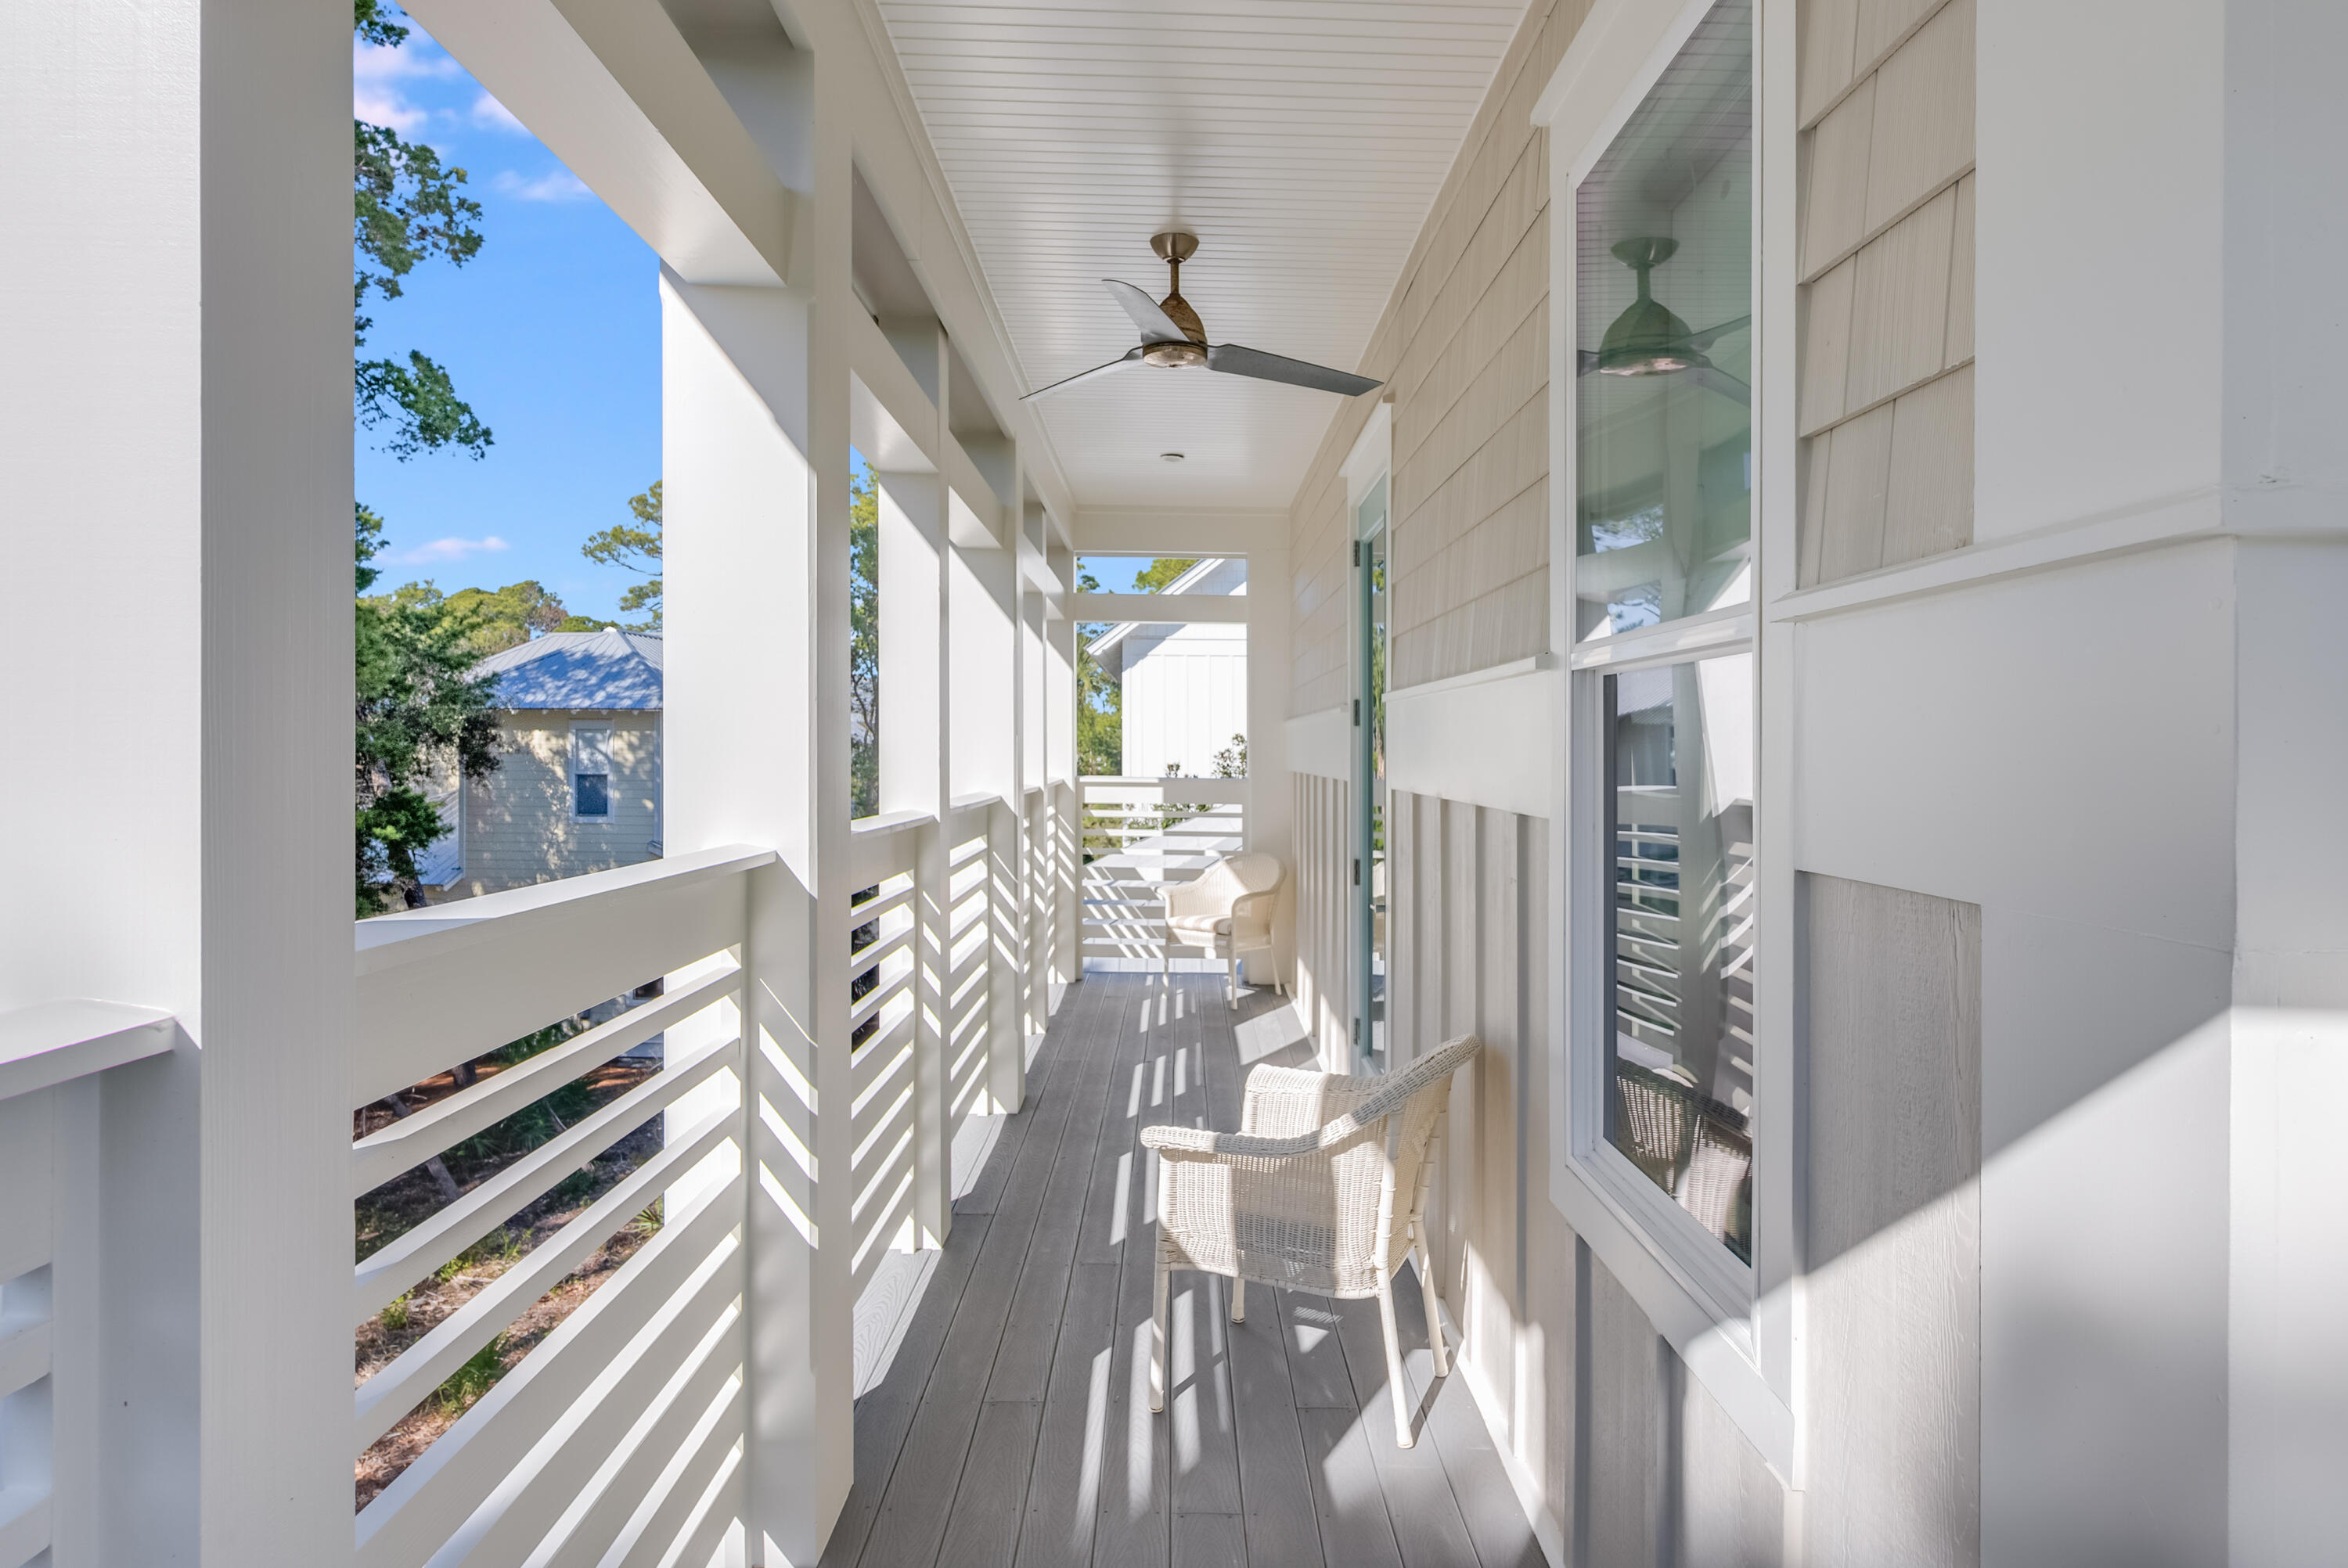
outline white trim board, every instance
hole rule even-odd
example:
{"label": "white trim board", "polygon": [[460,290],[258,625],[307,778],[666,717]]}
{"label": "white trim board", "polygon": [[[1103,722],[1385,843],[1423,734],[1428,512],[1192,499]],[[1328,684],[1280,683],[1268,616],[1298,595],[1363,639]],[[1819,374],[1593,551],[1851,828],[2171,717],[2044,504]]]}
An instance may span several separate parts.
{"label": "white trim board", "polygon": [[1350,712],[1348,705],[1339,704],[1310,713],[1290,717],[1284,721],[1290,772],[1350,783],[1353,776]]}
{"label": "white trim board", "polygon": [[1468,675],[1393,690],[1386,695],[1387,774],[1390,788],[1546,818],[1552,811],[1557,750],[1552,726],[1556,704],[1553,688],[1561,676],[1551,655],[1538,655]]}

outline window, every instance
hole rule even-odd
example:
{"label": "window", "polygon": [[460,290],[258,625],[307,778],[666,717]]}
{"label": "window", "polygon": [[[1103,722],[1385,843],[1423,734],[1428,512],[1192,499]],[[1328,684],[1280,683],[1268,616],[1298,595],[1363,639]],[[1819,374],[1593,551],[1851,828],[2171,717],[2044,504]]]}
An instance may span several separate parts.
{"label": "window", "polygon": [[1575,189],[1576,644],[1750,603],[1753,595],[1751,478],[1753,111],[1750,5],[1715,6]]}
{"label": "window", "polygon": [[1757,948],[1756,731],[1753,449],[1754,83],[1750,0],[1724,0],[1704,15],[1612,133],[1582,149],[1564,209],[1573,290],[1568,407],[1571,549],[1569,771],[1570,1160],[1725,1317],[1745,1316],[1752,1300]]}
{"label": "window", "polygon": [[573,817],[583,820],[608,819],[611,815],[611,728],[607,725],[574,725],[572,731],[571,764]]}
{"label": "window", "polygon": [[1387,801],[1385,733],[1389,645],[1388,478],[1381,475],[1355,507],[1355,561],[1362,645],[1357,663],[1359,684],[1354,709],[1357,787],[1360,800],[1354,867],[1354,928],[1357,936],[1354,1040],[1357,1070],[1382,1071],[1385,1065],[1387,979],[1385,959],[1387,911],[1385,836]]}
{"label": "window", "polygon": [[1605,1040],[1604,1136],[1608,1142],[1743,1263],[1751,1263],[1751,1110],[1753,1102],[1754,774],[1753,655],[1743,652],[1602,677],[1603,774],[1612,782],[1602,827],[1614,849],[1611,917],[1595,936],[1611,949],[1613,1026]]}

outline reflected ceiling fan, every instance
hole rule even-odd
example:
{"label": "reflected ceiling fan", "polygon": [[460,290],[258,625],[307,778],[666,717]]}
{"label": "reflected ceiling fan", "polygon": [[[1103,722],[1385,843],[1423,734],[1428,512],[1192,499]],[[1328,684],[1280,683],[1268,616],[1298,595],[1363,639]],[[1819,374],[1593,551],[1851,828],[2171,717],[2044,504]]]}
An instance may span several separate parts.
{"label": "reflected ceiling fan", "polygon": [[1676,254],[1678,241],[1666,237],[1645,237],[1622,240],[1611,247],[1611,253],[1635,272],[1638,297],[1608,328],[1597,351],[1581,350],[1579,373],[1642,377],[1685,372],[1693,381],[1749,407],[1751,395],[1747,384],[1712,364],[1703,352],[1721,337],[1750,325],[1749,313],[1698,332],[1652,296],[1649,273]]}
{"label": "reflected ceiling fan", "polygon": [[1167,298],[1156,302],[1139,287],[1114,280],[1102,281],[1139,330],[1142,342],[1118,359],[1028,393],[1023,402],[1061,391],[1090,379],[1136,366],[1205,369],[1354,396],[1376,389],[1382,382],[1236,344],[1209,344],[1200,318],[1179,292],[1179,268],[1199,247],[1195,234],[1169,231],[1152,237],[1152,251],[1169,263],[1171,285]]}

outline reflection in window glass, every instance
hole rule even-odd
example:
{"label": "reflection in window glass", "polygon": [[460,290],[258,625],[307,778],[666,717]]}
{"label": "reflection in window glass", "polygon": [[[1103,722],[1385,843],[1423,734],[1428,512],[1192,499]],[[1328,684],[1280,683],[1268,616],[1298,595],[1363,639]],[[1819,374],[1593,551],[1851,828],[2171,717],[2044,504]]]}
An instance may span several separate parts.
{"label": "reflection in window glass", "polygon": [[1756,898],[1753,835],[1755,753],[1753,655],[1747,652],[1603,678],[1608,774],[1612,782],[1609,834],[1614,847],[1613,917],[1608,931],[1614,979],[1614,1020],[1610,1034],[1607,1139],[1743,1261],[1751,1261],[1750,1120],[1753,1104],[1753,936]]}
{"label": "reflection in window glass", "polygon": [[1725,0],[1710,13],[1579,187],[1576,199],[1577,641],[1586,641],[1751,600],[1751,335],[1753,108],[1750,0]]}

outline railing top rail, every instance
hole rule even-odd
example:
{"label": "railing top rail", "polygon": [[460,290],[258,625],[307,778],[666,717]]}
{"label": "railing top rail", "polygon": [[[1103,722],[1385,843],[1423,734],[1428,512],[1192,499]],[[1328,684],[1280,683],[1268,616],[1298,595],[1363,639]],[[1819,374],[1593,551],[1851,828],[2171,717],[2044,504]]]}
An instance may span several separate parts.
{"label": "railing top rail", "polygon": [[979,791],[957,796],[951,802],[950,810],[957,813],[975,807],[990,805],[1003,797],[994,792]]}
{"label": "railing top rail", "polygon": [[560,919],[569,910],[597,898],[657,886],[674,887],[744,873],[774,863],[779,856],[771,849],[739,844],[576,876],[416,910],[399,911],[354,922],[357,973],[364,976],[424,959],[464,943],[486,927],[504,922],[534,924],[542,919]]}
{"label": "railing top rail", "polygon": [[1234,778],[1180,775],[1148,776],[1121,776],[1088,775],[1080,781],[1086,801],[1144,794],[1178,804],[1246,804],[1251,783],[1244,777]]}
{"label": "railing top rail", "polygon": [[19,1096],[171,1050],[174,1015],[158,1009],[94,999],[70,999],[40,1003],[0,1013],[0,1101]]}
{"label": "railing top rail", "polygon": [[931,814],[916,810],[907,810],[851,820],[850,826],[851,835],[860,837],[884,837],[896,833],[927,825],[935,819]]}

